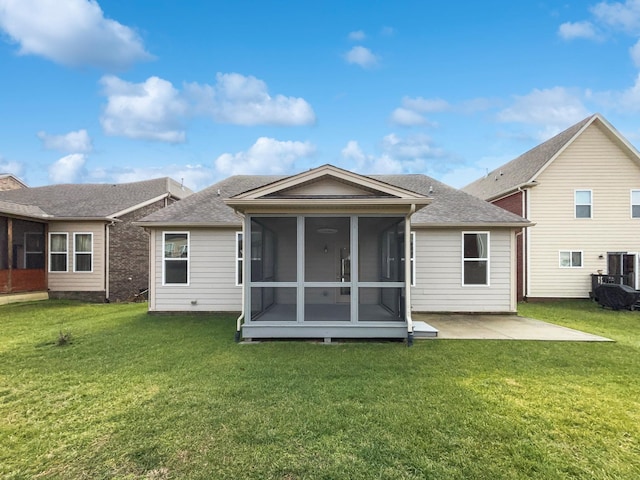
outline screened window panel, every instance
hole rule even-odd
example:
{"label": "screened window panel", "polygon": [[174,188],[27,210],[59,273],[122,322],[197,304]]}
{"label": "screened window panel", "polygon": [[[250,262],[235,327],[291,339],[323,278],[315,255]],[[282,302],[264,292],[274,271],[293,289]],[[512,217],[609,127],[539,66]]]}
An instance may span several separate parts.
{"label": "screened window panel", "polygon": [[631,194],[632,214],[632,218],[640,218],[640,190],[633,190]]}
{"label": "screened window panel", "polygon": [[75,251],[81,253],[90,253],[92,250],[92,234],[75,234]]}
{"label": "screened window panel", "polygon": [[483,261],[475,260],[473,261],[465,261],[464,276],[464,285],[487,285],[488,261]]}
{"label": "screened window panel", "polygon": [[571,263],[573,267],[581,267],[582,265],[582,252],[577,251],[579,252],[571,252]]}

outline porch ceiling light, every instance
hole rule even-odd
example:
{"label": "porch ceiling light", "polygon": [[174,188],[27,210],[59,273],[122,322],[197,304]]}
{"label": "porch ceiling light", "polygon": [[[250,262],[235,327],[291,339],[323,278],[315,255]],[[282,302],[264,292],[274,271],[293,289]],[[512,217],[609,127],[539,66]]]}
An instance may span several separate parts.
{"label": "porch ceiling light", "polygon": [[321,234],[334,234],[338,232],[339,231],[335,228],[323,227],[317,229],[317,232]]}

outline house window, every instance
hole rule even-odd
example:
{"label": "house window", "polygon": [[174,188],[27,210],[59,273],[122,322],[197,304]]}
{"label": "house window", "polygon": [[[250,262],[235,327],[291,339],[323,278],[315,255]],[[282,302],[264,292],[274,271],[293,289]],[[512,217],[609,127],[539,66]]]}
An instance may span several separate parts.
{"label": "house window", "polygon": [[582,251],[559,251],[559,264],[561,268],[582,268]]}
{"label": "house window", "polygon": [[163,285],[187,285],[189,282],[189,232],[163,232],[163,250],[164,254],[163,265]]}
{"label": "house window", "polygon": [[632,190],[631,193],[631,214],[632,218],[640,218],[640,190]]}
{"label": "house window", "polygon": [[575,190],[575,218],[592,218],[592,190]]}
{"label": "house window", "polygon": [[243,283],[243,232],[236,232],[236,286],[241,286]]}
{"label": "house window", "polygon": [[74,272],[92,272],[93,262],[93,233],[74,233]]}
{"label": "house window", "polygon": [[489,232],[463,232],[463,285],[489,285]]}
{"label": "house window", "polygon": [[49,269],[50,272],[68,272],[68,237],[67,233],[49,233],[49,250],[50,254]]}

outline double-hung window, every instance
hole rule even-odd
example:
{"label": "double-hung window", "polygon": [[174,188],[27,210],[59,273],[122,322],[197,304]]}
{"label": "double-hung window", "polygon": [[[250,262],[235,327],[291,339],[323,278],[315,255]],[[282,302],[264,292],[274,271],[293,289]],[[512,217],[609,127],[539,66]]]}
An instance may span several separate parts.
{"label": "double-hung window", "polygon": [[489,285],[489,232],[463,232],[463,285]]}
{"label": "double-hung window", "polygon": [[243,232],[236,232],[236,286],[239,286],[243,284]]}
{"label": "double-hung window", "polygon": [[559,251],[559,266],[562,268],[582,268],[582,251]]}
{"label": "double-hung window", "polygon": [[49,272],[68,272],[68,233],[57,233],[51,232],[49,235]]}
{"label": "double-hung window", "polygon": [[163,285],[188,285],[189,281],[189,232],[163,232]]}
{"label": "double-hung window", "polygon": [[640,218],[640,190],[631,190],[631,214],[632,218]]}
{"label": "double-hung window", "polygon": [[575,190],[575,218],[592,218],[592,190]]}
{"label": "double-hung window", "polygon": [[93,272],[93,233],[74,233],[74,272]]}

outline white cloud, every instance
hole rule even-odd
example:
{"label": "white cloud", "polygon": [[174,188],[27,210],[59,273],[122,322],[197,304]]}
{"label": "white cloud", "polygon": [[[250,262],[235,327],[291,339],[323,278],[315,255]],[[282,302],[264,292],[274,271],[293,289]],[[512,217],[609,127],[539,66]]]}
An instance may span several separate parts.
{"label": "white cloud", "polygon": [[411,135],[404,138],[392,133],[384,137],[381,142],[379,155],[365,154],[356,140],[350,140],[341,152],[342,158],[347,162],[345,168],[362,173],[394,174],[399,173],[424,173],[428,170],[441,170],[441,162],[435,162],[447,156],[443,150],[434,146],[432,141],[427,135]]}
{"label": "white cloud", "polygon": [[590,21],[580,21],[578,22],[566,22],[560,25],[558,32],[560,37],[566,40],[571,40],[577,38],[596,39],[598,35],[594,26]]}
{"label": "white cloud", "polygon": [[427,119],[421,114],[409,109],[403,108],[396,108],[392,113],[390,117],[390,122],[396,125],[401,126],[410,126],[423,125],[427,123]]}
{"label": "white cloud", "polygon": [[394,158],[406,160],[414,160],[421,159],[438,158],[443,156],[443,151],[433,145],[431,138],[426,135],[422,134],[411,135],[403,138],[393,133],[383,137],[382,144],[383,151]]}
{"label": "white cloud", "polygon": [[412,97],[403,97],[402,104],[405,108],[424,113],[441,112],[446,111],[451,109],[451,105],[445,100],[439,98],[427,99],[420,97],[410,98]]}
{"label": "white cloud", "polygon": [[123,136],[136,139],[154,140],[172,143],[180,143],[185,141],[186,137],[185,131],[181,127],[181,119],[187,112],[187,105],[179,93],[170,82],[157,77],[151,77],[142,83],[132,83],[124,81],[114,76],[105,76],[100,80],[104,88],[104,93],[108,98],[101,120],[101,124],[106,134]]}
{"label": "white cloud", "polygon": [[622,30],[628,33],[637,33],[640,28],[640,0],[627,0],[624,2],[614,2],[610,3],[603,1],[597,4],[590,9],[595,18],[600,22],[612,28]]}
{"label": "white cloud", "polygon": [[578,96],[572,92],[562,87],[556,87],[549,89],[535,89],[529,94],[522,96],[514,96],[514,104],[498,113],[497,117],[500,122],[515,122],[545,127],[543,131],[539,133],[538,139],[545,139],[586,117],[589,113]]}
{"label": "white cloud", "polygon": [[134,30],[113,20],[106,18],[96,0],[0,0],[0,28],[5,31],[11,40],[19,45],[19,54],[24,55],[32,54],[42,56],[60,64],[71,66],[81,66],[88,65],[108,69],[121,69],[129,66],[135,62],[153,58],[145,49],[142,40]]}
{"label": "white cloud", "polygon": [[356,31],[351,31],[348,35],[349,40],[356,41],[361,41],[365,39],[366,35],[364,31],[360,30]]}
{"label": "white cloud", "polygon": [[307,125],[315,123],[316,118],[313,109],[304,99],[295,97],[287,97],[283,95],[270,96],[265,82],[252,76],[246,76],[236,73],[217,73],[215,85],[191,83],[185,86],[186,95],[191,99],[195,113],[211,115],[216,122],[240,125],[269,125],[288,126]]}
{"label": "white cloud", "polygon": [[18,177],[22,175],[25,166],[21,163],[16,161],[11,161],[7,160],[0,156],[0,174],[12,174]]}
{"label": "white cloud", "polygon": [[395,34],[395,29],[392,27],[386,26],[381,29],[381,34],[384,36],[391,36]]}
{"label": "white cloud", "polygon": [[215,160],[216,171],[227,175],[250,174],[282,174],[290,171],[298,159],[312,156],[316,150],[315,146],[308,142],[292,141],[279,141],[272,138],[260,137],[246,152],[230,153],[224,153]]}
{"label": "white cloud", "polygon": [[49,179],[52,183],[75,183],[83,173],[86,160],[85,154],[75,153],[61,158],[52,164],[48,169]]}
{"label": "white cloud", "polygon": [[364,68],[370,68],[374,67],[379,63],[379,59],[372,51],[365,47],[361,46],[354,46],[350,51],[345,54],[345,60],[350,64],[355,64],[360,66]]}
{"label": "white cloud", "polygon": [[637,42],[629,49],[630,55],[634,64],[637,68],[640,68],[640,40]]}
{"label": "white cloud", "polygon": [[61,151],[67,153],[87,153],[92,151],[92,142],[86,130],[82,129],[77,131],[73,131],[62,135],[51,135],[43,131],[38,132],[37,135],[42,141],[45,149]]}

